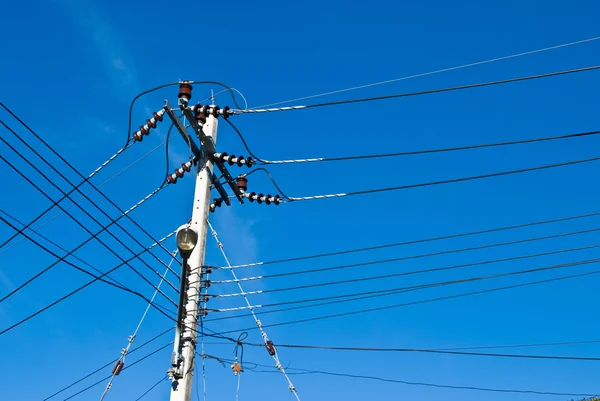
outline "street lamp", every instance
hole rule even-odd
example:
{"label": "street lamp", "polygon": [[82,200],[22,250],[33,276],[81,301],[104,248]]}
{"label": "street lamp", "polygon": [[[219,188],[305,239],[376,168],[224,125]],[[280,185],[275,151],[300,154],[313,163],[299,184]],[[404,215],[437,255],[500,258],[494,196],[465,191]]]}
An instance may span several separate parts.
{"label": "street lamp", "polygon": [[187,226],[182,226],[178,231],[176,236],[176,240],[179,251],[183,259],[188,260],[197,243],[198,239],[198,235],[196,231],[191,228]]}

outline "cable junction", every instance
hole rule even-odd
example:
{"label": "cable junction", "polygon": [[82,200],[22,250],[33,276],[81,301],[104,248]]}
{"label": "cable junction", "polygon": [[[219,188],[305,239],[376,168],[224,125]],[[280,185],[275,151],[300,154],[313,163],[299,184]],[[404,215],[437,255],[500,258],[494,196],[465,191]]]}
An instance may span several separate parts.
{"label": "cable junction", "polygon": [[[276,348],[273,346],[273,342],[268,338],[267,334],[264,330],[261,321],[256,317],[249,301],[248,297],[244,295],[245,302],[250,309],[250,311],[255,321],[257,327],[260,331],[264,342],[264,345],[275,362],[276,369],[280,370],[288,383],[288,388],[294,395],[297,401],[301,401],[296,389],[286,372],[283,366],[280,362]],[[231,266],[222,244],[219,239],[217,233],[209,222],[207,222],[213,236],[220,250],[222,255],[228,266]],[[241,283],[237,281],[237,285],[240,291],[240,293],[245,294]],[[234,270],[230,269],[232,275],[235,280],[239,280]]]}

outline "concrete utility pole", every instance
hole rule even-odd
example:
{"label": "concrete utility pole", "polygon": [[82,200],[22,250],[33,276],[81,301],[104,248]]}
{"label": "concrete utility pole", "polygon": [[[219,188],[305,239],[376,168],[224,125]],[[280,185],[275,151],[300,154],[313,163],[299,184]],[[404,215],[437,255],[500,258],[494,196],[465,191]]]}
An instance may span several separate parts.
{"label": "concrete utility pole", "polygon": [[[210,190],[213,174],[213,166],[212,159],[203,148],[201,158],[197,163],[199,170],[196,179],[193,207],[190,227],[198,233],[198,241],[188,261],[189,270],[187,294],[187,302],[184,314],[183,330],[177,330],[175,341],[176,346],[180,351],[180,355],[174,355],[174,371],[173,384],[170,396],[170,401],[190,401],[192,397],[192,387],[194,374],[197,331],[201,300],[201,290],[203,283],[203,275],[202,266],[204,266],[207,234],[207,224],[211,195]],[[205,136],[212,139],[213,143],[216,143],[218,121],[215,116],[209,115],[201,128]],[[181,91],[179,103],[180,107],[187,107],[188,98],[181,95]],[[182,275],[181,280],[187,280]],[[176,348],[175,353],[179,352]]]}

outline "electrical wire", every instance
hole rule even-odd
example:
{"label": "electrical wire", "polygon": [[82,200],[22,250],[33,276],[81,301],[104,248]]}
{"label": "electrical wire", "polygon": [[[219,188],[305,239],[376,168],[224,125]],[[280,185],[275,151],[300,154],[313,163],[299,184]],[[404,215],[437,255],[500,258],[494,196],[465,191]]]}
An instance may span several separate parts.
{"label": "electrical wire", "polygon": [[[168,309],[151,301],[140,293],[129,288],[121,284],[112,282],[101,278],[106,275],[99,271],[102,275],[98,276],[64,259],[64,263],[92,277],[97,280],[105,283],[123,291],[130,293],[139,297],[150,304],[162,313],[164,314]],[[9,294],[0,299],[0,303],[7,299],[12,294],[17,292],[43,274],[46,271],[42,271],[32,278],[29,279],[14,290]],[[61,257],[26,234],[24,234],[26,238],[46,252],[56,258],[60,258]],[[16,230],[18,229],[0,215],[0,220],[6,224],[11,228]]]}
{"label": "electrical wire", "polygon": [[[304,323],[346,316],[353,316],[359,314],[392,309],[452,299],[501,291],[509,289],[518,288],[552,282],[575,278],[586,277],[592,275],[600,274],[600,270],[590,272],[582,273],[548,279],[505,286],[453,295],[403,303],[384,306],[339,313],[313,317],[265,325],[263,327],[273,327]],[[226,334],[244,331],[255,330],[256,327],[243,328],[243,329],[224,331],[219,333],[221,337],[217,338],[229,339],[226,337],[222,337]]]}
{"label": "electrical wire", "polygon": [[153,385],[145,392],[139,397],[135,399],[137,400],[134,401],[138,401],[145,397],[148,394],[168,378],[167,376],[163,376],[160,380]]}
{"label": "electrical wire", "polygon": [[[42,234],[35,230],[30,228],[29,230],[52,245],[64,252],[69,252],[66,249]],[[89,263],[80,258],[76,255],[72,255],[74,259],[90,268],[98,273],[102,273],[101,271]],[[3,214],[21,226],[25,226],[25,223],[24,223],[15,217],[4,210],[0,208],[0,213]],[[126,287],[124,285],[115,279],[107,275],[107,278],[116,284],[122,287]],[[25,239],[28,237],[24,236],[20,239]]]}
{"label": "electrical wire", "polygon": [[[101,188],[115,179],[146,158],[163,146],[166,142],[163,142],[118,172],[97,186],[97,188]],[[41,236],[39,230],[64,213],[60,211],[33,229],[29,228],[31,230]],[[0,256],[21,242],[23,238],[18,238],[7,246],[0,247]],[[81,196],[72,204],[65,207],[67,210],[74,206],[86,197]],[[86,196],[89,196],[96,191],[93,189],[86,193]],[[18,223],[24,226],[28,226],[24,223]],[[66,198],[64,196],[59,202]]]}
{"label": "electrical wire", "polygon": [[[141,273],[122,258],[117,252],[98,237],[99,232],[94,235],[91,231],[70,213],[59,204],[55,204],[75,222],[91,235],[90,240],[95,239],[114,255],[123,262],[134,272],[148,284],[154,288],[154,285]],[[57,256],[57,260],[30,279],[7,294],[0,301],[1,303],[16,293],[48,271],[76,251],[81,246],[61,257]],[[4,161],[9,166],[31,185],[39,191],[43,195],[52,202],[55,202],[50,196],[14,165],[0,154],[0,160]],[[51,184],[60,191],[64,193],[56,184],[32,163],[27,160],[24,156],[18,153],[26,161]],[[111,225],[104,226],[82,207],[77,205],[85,214],[102,227],[102,231],[106,230]],[[134,251],[130,249],[121,241],[111,233],[109,233],[114,239],[135,255]],[[22,230],[11,225],[11,227],[22,235],[26,235]],[[178,305],[161,291],[161,294],[174,305]],[[156,272],[160,277],[160,273],[158,273],[140,258],[151,271]],[[0,142],[5,140],[0,137]],[[16,153],[16,149],[12,148]],[[8,222],[4,220],[8,225]]]}
{"label": "electrical wire", "polygon": [[[4,109],[43,144],[56,156],[86,182],[87,178],[82,174],[47,142],[28,125],[7,107],[4,104],[0,103]],[[3,125],[20,141],[61,176],[66,181],[73,186],[73,190],[64,195],[67,197],[76,190],[86,197],[88,201],[95,205],[93,201],[86,196],[79,188],[82,184],[75,185],[54,168],[54,166],[46,160],[17,133],[2,122]],[[157,239],[146,230],[136,221],[132,217],[127,215],[113,200],[101,191],[91,182],[87,183],[100,195],[121,213],[125,215],[129,221],[139,229],[153,241],[158,243]],[[131,235],[128,231],[118,226],[139,245],[142,246],[135,236]],[[161,244],[159,245],[163,251],[170,255],[170,251]],[[28,227],[35,223],[37,217],[26,226]],[[156,256],[150,253],[151,256],[158,260]],[[109,215],[105,213],[108,218],[112,220]],[[103,209],[98,209],[104,213]],[[63,197],[59,202],[65,198]],[[178,275],[173,271],[176,276]],[[0,248],[4,245],[3,243]]]}
{"label": "electrical wire", "polygon": [[[288,385],[288,389],[292,392],[297,401],[301,401],[296,389],[288,375],[280,362],[278,354],[275,349],[269,349],[269,344],[272,344],[263,328],[262,322],[258,320],[258,319],[251,308],[250,312],[253,317],[257,327],[260,331],[265,345],[275,363],[276,368],[282,373],[286,380]],[[209,221],[207,221],[208,227],[209,227],[217,245],[227,265],[231,266],[228,258],[224,250],[223,245],[219,239],[217,233],[214,229]],[[241,293],[244,293],[243,287],[239,281],[234,270],[230,268],[230,271]],[[248,297],[244,295],[245,302],[250,309],[251,306]],[[240,342],[241,334],[238,340],[234,340],[238,345]]]}
{"label": "electrical wire", "polygon": [[594,157],[590,158],[582,159],[571,161],[544,165],[532,167],[492,173],[444,180],[390,187],[373,189],[343,193],[312,196],[298,197],[290,197],[288,202],[328,199],[350,196],[361,195],[385,192],[418,188],[464,182],[523,173],[548,169],[568,166],[592,162],[600,160],[600,157]]}
{"label": "electrical wire", "polygon": [[443,148],[387,153],[338,157],[326,157],[290,160],[263,160],[262,163],[267,165],[280,164],[295,164],[321,162],[346,161],[356,160],[406,156],[461,151],[497,147],[546,142],[558,140],[579,138],[598,135],[600,131],[589,131],[589,132],[543,137],[528,139],[471,145]]}
{"label": "electrical wire", "polygon": [[[142,357],[134,362],[128,366],[123,368],[122,372],[132,367],[154,355],[166,348],[170,346],[174,342],[171,342]],[[69,400],[91,389],[104,382],[110,378],[110,376],[108,376],[94,383],[72,395],[64,399],[63,401]]]}
{"label": "electrical wire", "polygon": [[[355,253],[376,250],[433,242],[499,232],[550,224],[587,218],[600,216],[600,212],[589,213],[569,216],[518,224],[492,228],[488,229],[452,234],[443,236],[431,237],[394,243],[358,248],[348,249],[340,251],[301,256],[260,262],[247,264],[233,265],[232,268],[237,268],[250,267],[293,262]],[[225,267],[219,267],[213,266],[213,269],[220,269]]]}
{"label": "electrical wire", "polygon": [[[398,294],[415,290],[430,288],[443,285],[439,283],[430,284],[413,287],[399,287],[361,292],[354,292],[345,294],[305,299],[300,299],[260,305],[254,307],[263,309],[276,306],[293,305],[321,301],[328,301],[306,306],[298,306],[268,311],[260,311],[256,312],[257,315],[316,307],[340,303]],[[600,247],[600,244],[596,245],[554,251],[535,254],[531,254],[492,260],[487,260],[465,264],[453,265],[444,267],[416,270],[402,273],[399,275],[408,275],[426,273],[445,270],[455,269],[465,267],[471,267],[504,262],[532,258],[575,251],[587,250]],[[237,316],[225,316],[225,317],[209,319],[208,322],[237,318]],[[341,301],[331,301],[334,299],[342,299],[345,298],[352,298],[352,299]],[[219,312],[223,310],[215,310]]]}
{"label": "electrical wire", "polygon": [[[128,337],[128,343],[126,347],[121,351],[121,356],[118,358],[117,363],[125,364],[125,359],[132,345],[135,340],[140,329],[160,288],[161,284],[165,281],[165,278],[169,271],[169,269],[166,269],[161,279],[157,285],[156,289],[151,298],[150,301],[146,307],[143,314],[132,335]],[[111,389],[116,376],[118,375],[118,371],[113,369],[113,373],[101,397],[100,396],[100,401],[103,401],[107,393]],[[172,255],[171,262],[170,260],[169,267],[175,259],[178,252],[178,250],[175,250]]]}
{"label": "electrical wire", "polygon": [[[357,379],[374,380],[382,382],[392,383],[416,386],[439,388],[458,390],[466,390],[487,392],[506,393],[532,394],[541,395],[587,397],[594,396],[597,394],[583,393],[569,393],[533,390],[505,389],[493,388],[474,386],[466,386],[446,385],[434,383],[409,381],[394,379],[388,379],[376,376],[361,375],[337,372],[330,372],[319,370],[313,370],[298,368],[290,368],[287,369],[294,371],[289,373],[291,375],[307,375],[316,374]],[[251,370],[256,373],[276,373],[276,371],[270,370]],[[260,367],[266,367],[268,366],[252,363]]]}
{"label": "electrical wire", "polygon": [[375,101],[398,98],[408,97],[463,90],[484,87],[501,85],[511,83],[527,81],[591,71],[600,69],[599,65],[534,75],[518,77],[500,80],[483,82],[479,83],[450,87],[441,88],[407,93],[401,93],[372,97],[335,101],[305,105],[290,106],[264,109],[235,110],[234,114],[254,114],[317,108],[340,105],[361,103]]}
{"label": "electrical wire", "polygon": [[[109,274],[115,271],[130,261],[134,259],[142,253],[150,250],[158,244],[154,242],[154,244],[135,255],[125,262],[121,263],[94,279],[81,286],[55,301],[15,323],[1,330],[0,331],[0,336],[8,332],[56,305],[61,302],[69,298]],[[174,231],[158,241],[164,241],[174,235],[176,231]],[[173,320],[175,320],[159,309],[157,309],[167,317]],[[60,258],[64,260],[64,257]]]}
{"label": "electrical wire", "polygon": [[[297,271],[282,273],[270,274],[247,278],[246,280],[257,279],[266,279],[284,277],[294,275],[309,274],[357,267],[361,267],[402,261],[420,259],[439,256],[480,250],[533,242],[566,237],[596,232],[600,231],[600,227],[549,235],[502,242],[480,245],[472,247],[466,247],[427,253],[385,259],[333,266],[313,269],[304,269]],[[600,245],[593,245],[588,247],[582,247],[571,248],[526,256],[527,257],[540,256],[573,251],[596,248]],[[508,260],[516,260],[513,258],[496,260],[490,263]],[[231,281],[229,280],[215,281],[215,283],[226,283]],[[467,266],[473,266],[469,263]],[[519,259],[524,257],[516,257]],[[430,271],[437,271],[435,269]],[[223,269],[222,267],[217,269]]]}
{"label": "electrical wire", "polygon": [[[112,365],[118,361],[118,359],[114,359],[105,364],[99,368],[89,373],[67,386],[61,389],[46,398],[42,401],[47,401],[51,399],[69,389],[106,368]],[[127,353],[130,355],[135,352],[139,350],[170,332],[172,331],[172,327],[169,327],[168,329],[158,334],[137,347],[132,349]],[[107,379],[103,379],[97,383],[99,383]]]}
{"label": "electrical wire", "polygon": [[[276,344],[276,347],[300,349],[313,349],[326,350],[349,351],[378,352],[398,352],[423,353],[457,355],[491,357],[515,358],[524,359],[564,360],[577,361],[600,361],[600,357],[559,356],[557,355],[536,355],[514,354],[492,353],[474,352],[448,351],[427,349],[407,348],[380,348],[358,347],[325,346],[315,345],[304,345]],[[265,346],[262,344],[255,344],[245,343],[248,345],[259,347]]]}
{"label": "electrical wire", "polygon": [[600,37],[594,37],[590,38],[553,46],[514,54],[456,66],[445,68],[423,73],[367,84],[308,96],[262,105],[252,108],[265,108],[282,104],[321,97],[371,87],[407,80],[420,77],[462,69],[520,57],[548,51],[572,46],[574,45],[586,43],[598,40]]}

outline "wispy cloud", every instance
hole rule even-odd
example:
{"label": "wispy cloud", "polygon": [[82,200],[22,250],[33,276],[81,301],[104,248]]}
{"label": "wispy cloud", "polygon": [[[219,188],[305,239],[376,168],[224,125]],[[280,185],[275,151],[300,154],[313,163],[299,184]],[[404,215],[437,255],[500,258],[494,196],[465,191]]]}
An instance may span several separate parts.
{"label": "wispy cloud", "polygon": [[93,53],[97,55],[100,62],[104,64],[110,71],[110,76],[114,84],[116,90],[122,95],[124,90],[129,98],[137,92],[138,88],[133,60],[128,58],[129,53],[121,37],[116,29],[110,21],[102,15],[101,11],[92,1],[86,0],[55,0],[56,3],[70,16],[74,23],[78,25],[84,35],[88,36],[93,44]]}

